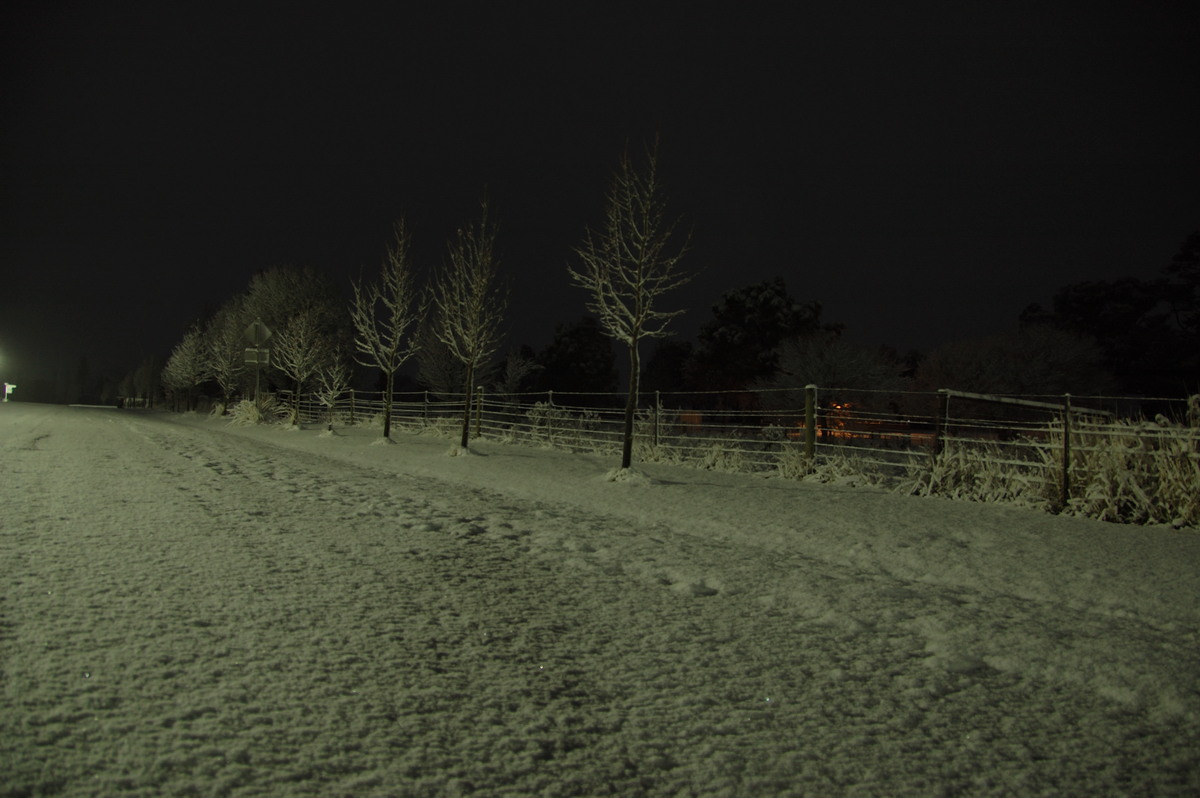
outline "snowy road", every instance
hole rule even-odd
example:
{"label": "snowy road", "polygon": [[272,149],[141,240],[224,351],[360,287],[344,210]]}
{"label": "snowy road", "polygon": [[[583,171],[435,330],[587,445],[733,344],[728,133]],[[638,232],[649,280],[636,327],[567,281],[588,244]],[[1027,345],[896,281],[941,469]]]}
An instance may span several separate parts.
{"label": "snowy road", "polygon": [[1193,794],[1200,789],[1200,583],[1197,532],[1126,528],[1011,509],[906,498],[861,489],[646,466],[648,484],[604,483],[605,463],[594,458],[483,443],[474,457],[447,458],[448,440],[402,433],[396,446],[372,446],[377,430],[355,428],[338,437],[109,410],[11,404],[0,407],[0,563],[4,576],[0,621],[0,795],[216,794],[411,795],[461,794],[633,795],[998,794]]}

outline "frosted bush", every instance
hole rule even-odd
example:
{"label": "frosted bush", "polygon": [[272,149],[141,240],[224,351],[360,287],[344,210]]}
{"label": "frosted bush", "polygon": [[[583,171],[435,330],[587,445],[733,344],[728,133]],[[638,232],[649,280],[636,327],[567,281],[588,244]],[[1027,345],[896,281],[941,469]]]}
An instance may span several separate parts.
{"label": "frosted bush", "polygon": [[676,464],[682,462],[678,448],[679,442],[677,433],[679,416],[677,411],[660,409],[639,409],[635,417],[634,436],[634,450],[635,458],[642,461],[669,464]]}
{"label": "frosted bush", "polygon": [[1072,433],[1071,478],[1072,490],[1067,509],[1072,513],[1108,521],[1127,523],[1167,523],[1179,526],[1200,525],[1200,436],[1197,429],[1173,425],[1162,419],[1155,423],[1120,422],[1082,427]]}
{"label": "frosted bush", "polygon": [[553,443],[554,437],[554,431],[560,424],[565,411],[546,402],[537,402],[525,413],[529,423],[529,433],[532,440],[536,442],[541,442],[548,445]]}
{"label": "frosted bush", "polygon": [[1021,464],[1008,460],[1004,451],[995,444],[950,445],[935,458],[920,466],[911,467],[908,472],[906,490],[917,495],[934,495],[961,500],[1011,503],[1044,509],[1048,507],[1047,476],[1051,473],[1043,457]]}
{"label": "frosted bush", "polygon": [[609,448],[604,436],[598,434],[603,423],[600,414],[587,408],[577,410],[560,407],[539,401],[526,414],[529,424],[530,436],[533,441],[552,446],[595,451],[603,451]]}
{"label": "frosted bush", "polygon": [[[436,416],[425,421],[421,431],[441,437],[459,437],[461,434],[462,417]],[[392,424],[396,423],[395,417]]]}
{"label": "frosted bush", "polygon": [[714,442],[706,449],[702,450],[700,455],[699,466],[706,470],[732,472],[737,473],[745,470],[744,456],[740,450],[727,448],[721,442]]}
{"label": "frosted bush", "polygon": [[1197,429],[1168,424],[1164,418],[1154,422],[1121,421],[1105,424],[1076,424],[1071,432],[1069,496],[1062,507],[1063,463],[1063,425],[1050,425],[1044,440],[1021,444],[1034,449],[1036,456],[1021,462],[995,444],[952,445],[923,467],[910,469],[907,490],[916,494],[985,502],[1002,502],[1055,510],[1111,522],[1143,524],[1164,523],[1179,527],[1200,525],[1200,433]]}
{"label": "frosted bush", "polygon": [[231,424],[242,425],[253,425],[267,423],[278,423],[283,420],[290,418],[290,408],[278,402],[273,395],[264,395],[256,402],[252,400],[243,400],[230,408],[228,417]]}
{"label": "frosted bush", "polygon": [[777,475],[785,479],[802,479],[813,472],[813,458],[806,455],[803,445],[784,441],[781,446],[775,462]]}
{"label": "frosted bush", "polygon": [[886,476],[874,469],[867,463],[858,458],[844,455],[836,455],[822,458],[811,465],[808,472],[802,477],[823,483],[844,485],[854,487],[880,484],[887,480]]}

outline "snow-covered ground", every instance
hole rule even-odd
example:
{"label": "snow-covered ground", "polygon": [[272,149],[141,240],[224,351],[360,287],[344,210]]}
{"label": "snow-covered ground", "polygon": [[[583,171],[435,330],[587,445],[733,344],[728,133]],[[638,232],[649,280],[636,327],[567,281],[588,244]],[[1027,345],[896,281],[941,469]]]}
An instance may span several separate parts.
{"label": "snow-covered ground", "polygon": [[470,456],[449,457],[450,439],[401,432],[395,445],[375,445],[379,428],[289,431],[276,427],[237,427],[209,418],[12,403],[0,406],[0,667],[0,795],[37,794],[594,795],[1196,794],[1200,778],[1200,533],[1049,516],[1036,511],[906,497],[869,489],[651,466],[640,480],[608,482],[609,459],[479,442]]}

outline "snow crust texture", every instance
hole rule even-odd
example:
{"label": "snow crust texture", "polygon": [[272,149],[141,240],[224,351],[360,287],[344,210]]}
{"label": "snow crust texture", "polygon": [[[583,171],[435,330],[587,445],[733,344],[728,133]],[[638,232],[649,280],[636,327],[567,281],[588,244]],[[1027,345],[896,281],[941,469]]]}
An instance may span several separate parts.
{"label": "snow crust texture", "polygon": [[1193,532],[1117,526],[1017,509],[900,496],[864,489],[651,466],[617,477],[599,457],[474,443],[471,457],[448,457],[446,438],[393,432],[397,446],[373,446],[379,431],[234,427],[215,419],[9,403],[0,408],[0,668],[0,794],[141,795],[690,795],[1195,794],[1200,788],[1200,537]]}

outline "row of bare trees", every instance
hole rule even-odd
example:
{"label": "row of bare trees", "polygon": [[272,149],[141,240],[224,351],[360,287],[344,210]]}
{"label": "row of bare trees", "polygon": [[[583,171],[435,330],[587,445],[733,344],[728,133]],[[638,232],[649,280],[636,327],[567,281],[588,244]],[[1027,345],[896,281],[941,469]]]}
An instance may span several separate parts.
{"label": "row of bare trees", "polygon": [[[198,389],[210,381],[218,384],[226,406],[259,364],[247,365],[247,351],[256,353],[261,342],[248,340],[248,330],[270,330],[270,378],[291,388],[296,399],[309,388],[330,407],[351,380],[350,360],[380,373],[384,384],[383,438],[391,441],[392,397],[397,373],[406,362],[424,348],[439,346],[458,364],[464,404],[460,446],[465,449],[469,441],[469,402],[478,377],[499,348],[508,296],[500,276],[494,225],[485,199],[479,219],[459,230],[449,243],[445,260],[427,287],[422,287],[411,259],[411,234],[403,217],[397,223],[376,281],[352,280],[352,298],[348,307],[330,281],[310,270],[273,268],[255,275],[246,292],[231,299],[204,325],[193,325],[173,351],[163,371],[163,384],[193,407]],[[623,154],[608,191],[605,218],[597,230],[588,228],[568,270],[571,281],[588,292],[587,309],[596,315],[606,333],[627,349],[630,367],[622,469],[631,464],[633,423],[639,389],[640,345],[644,339],[664,337],[671,320],[684,311],[660,309],[660,298],[690,278],[679,266],[689,241],[676,241],[677,220],[668,218],[656,147],[647,149],[642,166]],[[522,369],[521,362],[510,362],[506,369],[515,384]]]}

